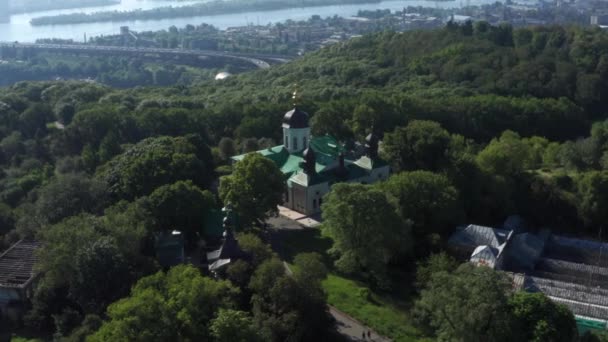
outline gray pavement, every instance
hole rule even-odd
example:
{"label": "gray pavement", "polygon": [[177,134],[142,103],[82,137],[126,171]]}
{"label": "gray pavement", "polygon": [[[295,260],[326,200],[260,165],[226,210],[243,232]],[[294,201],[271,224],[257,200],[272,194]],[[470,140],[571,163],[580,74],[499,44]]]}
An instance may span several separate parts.
{"label": "gray pavement", "polygon": [[[336,325],[339,332],[350,340],[353,341],[363,341],[386,342],[391,341],[391,340],[376,333],[366,326],[346,314],[331,306],[329,306],[330,313],[336,320]],[[366,333],[371,332],[370,338]],[[366,336],[363,338],[363,333]]]}

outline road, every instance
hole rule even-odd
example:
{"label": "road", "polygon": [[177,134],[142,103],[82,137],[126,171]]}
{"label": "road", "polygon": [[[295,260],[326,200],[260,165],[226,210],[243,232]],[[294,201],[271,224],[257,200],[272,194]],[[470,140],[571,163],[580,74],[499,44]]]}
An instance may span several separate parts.
{"label": "road", "polygon": [[23,48],[46,51],[87,52],[110,54],[152,54],[164,56],[172,56],[215,57],[236,59],[248,62],[253,64],[257,67],[263,69],[269,68],[270,64],[261,58],[282,62],[288,61],[291,57],[280,55],[254,54],[236,53],[218,51],[206,50],[172,49],[162,48],[142,48],[114,46],[106,46],[79,44],[45,44],[0,42],[0,48],[16,49]]}
{"label": "road", "polygon": [[[391,340],[376,333],[369,328],[353,318],[332,306],[329,306],[329,310],[331,314],[336,320],[337,330],[351,341],[363,341],[386,342],[392,341]],[[368,332],[371,333],[370,337],[366,337]],[[362,337],[365,332],[365,338]]]}

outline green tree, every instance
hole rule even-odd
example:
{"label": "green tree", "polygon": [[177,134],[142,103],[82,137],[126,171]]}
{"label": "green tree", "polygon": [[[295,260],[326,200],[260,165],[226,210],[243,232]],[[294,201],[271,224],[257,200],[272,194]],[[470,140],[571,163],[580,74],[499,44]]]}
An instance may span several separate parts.
{"label": "green tree", "polygon": [[82,214],[80,215],[71,217],[40,232],[38,238],[43,242],[43,246],[40,251],[39,268],[44,273],[44,277],[52,284],[58,284],[67,285],[74,280],[76,273],[76,264],[74,261],[74,257],[83,247],[92,245],[103,236],[102,220],[89,214]]}
{"label": "green tree", "polygon": [[86,170],[89,172],[94,172],[99,163],[99,158],[98,154],[94,148],[91,144],[88,144],[83,147],[81,154],[82,161]]}
{"label": "green tree", "polygon": [[132,199],[143,195],[147,195],[162,185],[175,183],[180,180],[190,180],[199,187],[205,188],[211,180],[213,164],[209,148],[195,139],[188,137],[173,138],[169,137],[146,138],[113,159],[98,172],[99,176],[105,181],[111,194],[118,199]]}
{"label": "green tree", "polygon": [[83,212],[99,214],[107,202],[105,185],[99,181],[91,179],[86,174],[68,174],[58,176],[40,190],[38,199],[36,203],[36,214],[46,222],[54,224],[65,218],[73,216]]}
{"label": "green tree", "polygon": [[105,322],[98,332],[91,336],[90,341],[198,341],[210,339],[209,325],[220,308],[233,308],[234,296],[239,292],[226,281],[218,281],[202,276],[199,270],[191,266],[181,265],[173,268],[166,274],[161,272],[141,279],[133,288],[130,296],[110,305],[107,312],[109,320]]}
{"label": "green tree", "polygon": [[294,276],[298,282],[308,294],[311,298],[315,298],[321,303],[325,298],[325,294],[322,286],[321,281],[327,277],[328,271],[321,257],[318,253],[301,253],[296,255],[293,262],[295,267]]}
{"label": "green tree", "polygon": [[252,266],[255,267],[259,266],[260,264],[274,256],[274,254],[270,246],[262,241],[259,237],[251,233],[247,233],[243,234],[239,234],[238,238],[239,244],[242,250],[250,254],[252,258],[251,261]]}
{"label": "green tree", "polygon": [[220,309],[216,318],[213,319],[210,325],[211,334],[216,342],[249,342],[262,341],[262,339],[253,323],[253,319],[245,312],[241,311]]}
{"label": "green tree", "polygon": [[408,170],[423,169],[433,171],[439,170],[446,166],[447,160],[449,153],[448,148],[450,144],[450,135],[440,124],[432,121],[426,121],[414,120],[404,127],[398,127],[391,133],[387,133],[384,138],[382,148],[385,158],[393,164],[396,169],[401,170]]}
{"label": "green tree", "polygon": [[187,181],[179,181],[175,183],[161,186],[152,192],[147,198],[142,200],[144,205],[154,220],[154,226],[156,230],[179,230],[184,231],[191,239],[198,233],[207,211],[215,207],[215,200],[212,194],[208,191],[203,191],[189,180]]}
{"label": "green tree", "polygon": [[352,130],[356,135],[360,137],[364,137],[370,132],[371,128],[380,123],[381,119],[379,114],[375,110],[369,106],[365,104],[361,104],[356,107],[353,113],[353,117],[350,123]]}
{"label": "green tree", "polygon": [[486,267],[476,267],[468,263],[462,265],[452,273],[441,271],[432,275],[431,279],[421,293],[420,299],[415,303],[415,313],[425,318],[427,324],[433,329],[439,340],[471,342],[512,341],[513,325],[509,310],[508,295],[510,284],[505,275]]}
{"label": "green tree", "polygon": [[494,139],[477,155],[477,161],[481,168],[488,173],[509,176],[520,174],[524,171],[524,167],[529,157],[529,149],[517,133],[510,131],[505,131],[499,139]]}
{"label": "green tree", "polygon": [[237,153],[237,149],[236,144],[233,139],[227,137],[223,137],[219,142],[218,144],[218,148],[220,153],[220,157],[224,160],[226,161]]}
{"label": "green tree", "polygon": [[243,221],[246,224],[265,219],[272,214],[277,214],[278,210],[277,206],[282,203],[283,194],[285,193],[285,185],[284,176],[272,160],[268,159],[257,153],[252,153],[247,155],[240,161],[236,163],[232,175],[222,177],[220,180],[219,195],[223,203],[230,203]]}
{"label": "green tree", "polygon": [[608,221],[608,211],[604,208],[608,208],[608,171],[592,171],[582,174],[577,181],[577,185],[579,200],[578,204],[580,217],[589,225],[601,225]]}
{"label": "green tree", "polygon": [[378,281],[383,281],[386,275],[385,266],[395,255],[408,253],[412,245],[410,238],[410,224],[400,219],[394,208],[390,203],[383,192],[367,185],[341,183],[333,186],[331,192],[327,195],[322,207],[323,217],[322,230],[334,239],[333,252],[340,256],[335,265],[343,272],[351,273],[362,271],[367,273]]}
{"label": "green tree", "polygon": [[53,117],[51,108],[44,104],[39,103],[35,103],[30,107],[19,115],[20,130],[25,136],[30,137],[34,137],[37,132],[46,132],[46,124],[49,119]]}
{"label": "green tree", "polygon": [[2,152],[4,159],[8,162],[12,160],[12,158],[24,152],[24,147],[22,134],[18,131],[14,131],[9,135],[3,138],[0,142],[0,149]]}
{"label": "green tree", "polygon": [[522,333],[522,340],[534,342],[550,341],[559,342],[571,342],[577,340],[578,336],[576,322],[571,311],[565,306],[554,302],[545,295],[541,293],[518,292],[509,299],[510,310],[513,314],[518,328],[517,330]]}
{"label": "green tree", "polygon": [[71,334],[60,341],[65,342],[85,342],[87,337],[95,333],[101,326],[103,322],[99,316],[95,315],[86,315],[80,326],[73,330]]}
{"label": "green tree", "polygon": [[249,153],[257,151],[260,149],[258,141],[256,138],[244,138],[241,144],[242,148],[242,153]]}
{"label": "green tree", "polygon": [[121,149],[120,142],[119,138],[115,132],[110,132],[101,140],[98,154],[101,163],[105,162],[109,160],[113,157],[121,153]]}
{"label": "green tree", "polygon": [[440,252],[442,253],[433,254],[423,261],[417,262],[416,275],[416,284],[419,289],[426,288],[430,282],[434,274],[441,272],[445,272],[450,273],[457,269],[459,263],[445,252]]}
{"label": "green tree", "polygon": [[[331,321],[328,315],[324,292],[320,284],[324,273],[319,271],[319,267],[316,262],[308,257],[303,257],[296,267],[303,269],[296,271],[295,276],[290,276],[284,265],[279,259],[275,258],[266,261],[258,267],[251,279],[249,287],[253,292],[252,300],[254,319],[256,323],[261,329],[265,341],[308,341],[326,339],[331,330]],[[309,260],[305,262],[301,260]]]}
{"label": "green tree", "polygon": [[111,238],[103,237],[90,246],[80,250],[76,255],[75,260],[76,273],[71,283],[70,289],[71,295],[84,310],[89,313],[101,314],[110,303],[126,295],[131,284],[132,275],[129,268],[130,266],[114,242]]}
{"label": "green tree", "polygon": [[442,233],[456,224],[460,223],[463,218],[463,211],[458,192],[446,176],[426,171],[414,171],[392,175],[387,182],[378,184],[393,200],[402,219],[409,219],[413,221],[414,233],[420,236],[427,235],[431,233]]}

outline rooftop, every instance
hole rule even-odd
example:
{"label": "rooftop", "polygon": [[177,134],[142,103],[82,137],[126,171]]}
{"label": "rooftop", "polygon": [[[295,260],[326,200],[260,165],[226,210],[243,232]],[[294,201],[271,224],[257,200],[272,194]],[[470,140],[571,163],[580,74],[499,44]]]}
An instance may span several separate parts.
{"label": "rooftop", "polygon": [[40,246],[38,242],[21,240],[0,255],[0,288],[24,288],[32,281],[35,276],[34,266],[38,259],[35,252]]}
{"label": "rooftop", "polygon": [[[345,152],[345,148],[334,138],[326,134],[325,136],[313,137],[310,142],[310,146],[314,152],[316,161],[315,168],[316,174],[311,176],[304,174],[301,166],[305,161],[301,152],[290,154],[286,148],[282,145],[271,147],[256,152],[272,160],[280,169],[283,174],[293,182],[304,185],[310,185],[325,182],[334,182],[346,179],[356,179],[362,177],[366,174],[366,170],[370,170],[376,167],[387,165],[384,161],[378,159],[373,161],[367,157],[363,157],[357,160],[345,160],[345,166],[346,172],[345,177],[342,178],[334,172],[337,167],[340,154]],[[244,158],[245,154],[232,157],[233,161],[239,161]],[[361,164],[361,160],[367,160],[367,164],[365,163]]]}

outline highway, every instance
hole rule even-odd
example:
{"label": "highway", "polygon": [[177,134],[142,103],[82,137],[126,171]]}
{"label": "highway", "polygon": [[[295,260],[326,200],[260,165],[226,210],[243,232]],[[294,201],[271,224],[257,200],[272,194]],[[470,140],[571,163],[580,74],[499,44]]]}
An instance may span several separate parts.
{"label": "highway", "polygon": [[282,55],[252,54],[237,53],[206,50],[173,49],[159,48],[148,48],[108,46],[77,44],[43,44],[10,42],[0,42],[0,48],[17,49],[28,49],[46,51],[55,51],[93,53],[113,54],[118,55],[149,54],[153,54],[161,56],[180,56],[203,57],[213,57],[237,59],[253,64],[258,68],[265,69],[271,66],[266,60],[272,60],[281,63],[288,61],[293,57]]}

